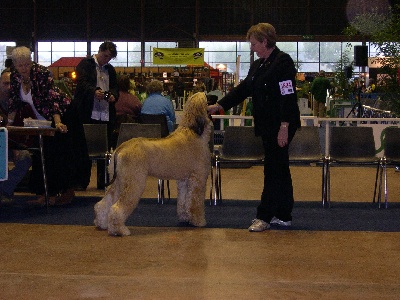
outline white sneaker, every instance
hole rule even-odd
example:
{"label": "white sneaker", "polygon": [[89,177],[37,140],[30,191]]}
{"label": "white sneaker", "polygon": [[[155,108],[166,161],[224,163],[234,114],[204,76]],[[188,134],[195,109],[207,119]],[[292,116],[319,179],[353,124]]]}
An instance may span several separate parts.
{"label": "white sneaker", "polygon": [[276,225],[288,227],[292,225],[292,222],[290,221],[283,221],[275,217],[273,217],[270,222],[271,225]]}
{"label": "white sneaker", "polygon": [[270,224],[262,220],[259,219],[255,219],[252,221],[252,225],[247,229],[251,232],[261,232],[265,230],[270,228]]}

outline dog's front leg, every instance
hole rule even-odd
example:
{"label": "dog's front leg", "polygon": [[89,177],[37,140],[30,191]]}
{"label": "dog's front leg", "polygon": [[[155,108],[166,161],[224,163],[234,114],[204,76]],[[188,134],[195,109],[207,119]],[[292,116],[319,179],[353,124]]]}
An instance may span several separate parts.
{"label": "dog's front leg", "polygon": [[129,229],[125,224],[126,219],[128,218],[136,207],[144,190],[146,181],[146,176],[141,176],[141,178],[127,182],[120,183],[121,189],[123,191],[117,201],[111,206],[108,218],[108,233],[111,235],[126,236],[131,234]]}
{"label": "dog's front leg", "polygon": [[131,234],[130,230],[128,228],[125,224],[125,222],[130,213],[127,214],[127,212],[125,208],[121,207],[120,202],[119,204],[118,202],[111,206],[110,211],[108,218],[108,231],[109,235],[120,236],[127,236]]}
{"label": "dog's front leg", "polygon": [[188,180],[177,180],[177,188],[178,192],[177,197],[177,213],[179,222],[184,223],[189,223],[191,218],[189,217],[191,216],[190,211],[190,201],[187,201]]}

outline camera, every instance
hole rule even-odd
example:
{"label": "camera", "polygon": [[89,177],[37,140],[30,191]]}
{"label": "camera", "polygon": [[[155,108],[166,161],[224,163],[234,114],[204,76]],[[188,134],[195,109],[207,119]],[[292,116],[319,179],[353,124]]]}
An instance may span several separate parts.
{"label": "camera", "polygon": [[105,91],[104,94],[104,98],[103,99],[107,101],[108,101],[111,96],[112,95],[110,91]]}

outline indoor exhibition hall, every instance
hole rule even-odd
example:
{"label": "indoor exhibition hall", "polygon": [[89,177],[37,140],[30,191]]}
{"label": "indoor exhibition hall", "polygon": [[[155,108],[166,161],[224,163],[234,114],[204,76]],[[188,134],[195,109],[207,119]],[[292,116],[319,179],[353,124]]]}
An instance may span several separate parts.
{"label": "indoor exhibition hall", "polygon": [[400,299],[400,128],[400,4],[394,0],[290,0],[284,1],[118,0],[20,1],[2,0],[0,7],[0,180],[0,299],[66,299],[283,299]]}

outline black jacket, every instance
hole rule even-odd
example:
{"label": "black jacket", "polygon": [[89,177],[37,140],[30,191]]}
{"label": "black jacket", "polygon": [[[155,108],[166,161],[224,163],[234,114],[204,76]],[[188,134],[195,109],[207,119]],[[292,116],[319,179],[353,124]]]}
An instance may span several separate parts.
{"label": "black jacket", "polygon": [[[96,64],[94,58],[90,57],[82,60],[78,65],[76,69],[77,75],[77,85],[74,98],[74,103],[78,111],[82,123],[90,123],[90,120],[93,108],[93,102],[94,96],[97,86],[97,79]],[[107,65],[109,76],[109,90],[114,96],[117,101],[119,96],[116,72],[114,67],[111,65]],[[114,124],[116,119],[115,102],[109,104],[109,123]]]}
{"label": "black jacket", "polygon": [[218,103],[226,110],[240,103],[248,97],[252,97],[255,128],[255,133],[257,136],[274,133],[278,133],[281,122],[289,122],[289,129],[293,132],[301,125],[300,120],[300,114],[297,102],[296,85],[295,79],[296,71],[293,61],[289,55],[276,48],[264,63],[262,59],[256,60],[251,66],[247,76],[243,81],[223,98]]}

